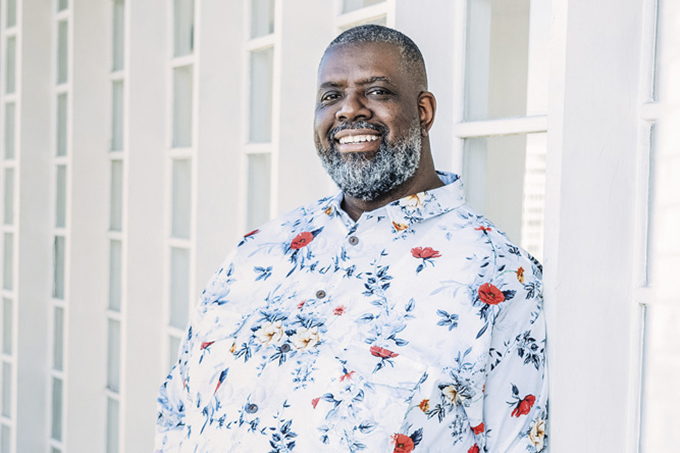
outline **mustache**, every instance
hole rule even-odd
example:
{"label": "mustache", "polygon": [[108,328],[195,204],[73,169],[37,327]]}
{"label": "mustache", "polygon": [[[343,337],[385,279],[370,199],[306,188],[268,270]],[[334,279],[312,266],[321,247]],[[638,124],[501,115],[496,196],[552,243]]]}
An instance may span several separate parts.
{"label": "mustache", "polygon": [[345,122],[334,128],[328,133],[328,141],[332,143],[336,134],[342,130],[363,129],[368,129],[373,130],[379,133],[384,137],[389,132],[388,128],[382,125],[377,124],[373,124],[366,121],[359,121],[353,123]]}

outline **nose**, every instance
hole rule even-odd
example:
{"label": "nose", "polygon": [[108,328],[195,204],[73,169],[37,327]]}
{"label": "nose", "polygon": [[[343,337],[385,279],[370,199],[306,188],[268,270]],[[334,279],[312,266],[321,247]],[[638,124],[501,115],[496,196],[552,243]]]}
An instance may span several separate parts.
{"label": "nose", "polygon": [[371,111],[367,106],[365,100],[359,92],[355,91],[348,91],[342,100],[340,105],[336,113],[336,119],[340,121],[353,121],[369,119],[372,115]]}

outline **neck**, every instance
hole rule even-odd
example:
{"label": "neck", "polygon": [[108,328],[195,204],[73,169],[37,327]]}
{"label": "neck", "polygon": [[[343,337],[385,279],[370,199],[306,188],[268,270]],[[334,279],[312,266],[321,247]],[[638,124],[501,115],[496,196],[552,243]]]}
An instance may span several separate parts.
{"label": "neck", "polygon": [[343,195],[342,209],[356,222],[363,213],[372,211],[404,197],[444,186],[444,184],[436,173],[429,147],[423,145],[420,164],[414,175],[405,182],[388,193],[383,197],[373,200],[363,200],[352,197],[346,194]]}

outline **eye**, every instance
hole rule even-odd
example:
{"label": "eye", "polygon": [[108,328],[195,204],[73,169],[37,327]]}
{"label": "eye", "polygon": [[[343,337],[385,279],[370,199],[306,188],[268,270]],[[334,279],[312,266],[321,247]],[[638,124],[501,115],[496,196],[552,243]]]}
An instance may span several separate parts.
{"label": "eye", "polygon": [[333,92],[328,92],[321,95],[320,102],[325,103],[333,102],[334,101],[340,98],[340,94],[338,92],[332,91]]}
{"label": "eye", "polygon": [[367,91],[368,96],[369,95],[381,97],[391,95],[392,93],[388,90],[382,87],[373,87]]}

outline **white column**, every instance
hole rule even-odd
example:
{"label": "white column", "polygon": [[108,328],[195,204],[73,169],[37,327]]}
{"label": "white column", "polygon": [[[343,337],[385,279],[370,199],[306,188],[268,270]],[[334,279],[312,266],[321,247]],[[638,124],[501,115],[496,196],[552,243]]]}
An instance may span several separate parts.
{"label": "white column", "polygon": [[547,172],[546,209],[545,295],[549,321],[549,350],[551,381],[551,440],[553,452],[587,451],[626,452],[626,421],[632,402],[629,397],[630,318],[634,205],[634,190],[637,137],[637,101],[641,20],[641,2],[602,0],[597,2],[554,2]]}
{"label": "white column", "polygon": [[18,215],[19,245],[16,251],[18,255],[17,314],[18,323],[15,335],[17,352],[16,413],[16,451],[46,451],[49,401],[47,397],[48,375],[48,358],[52,352],[47,350],[49,326],[49,298],[52,288],[52,219],[50,212],[53,203],[51,181],[51,145],[53,108],[51,88],[54,82],[51,63],[52,51],[52,5],[42,0],[22,0],[19,27],[29,33],[22,33],[17,58],[20,71],[17,77],[17,94],[22,106],[18,113],[17,154],[20,166],[15,174],[18,181],[15,203]]}
{"label": "white column", "polygon": [[242,105],[243,70],[242,66],[243,34],[249,29],[243,21],[245,2],[202,2],[199,11],[201,28],[196,30],[200,35],[197,40],[200,44],[200,58],[197,70],[197,84],[200,88],[197,100],[199,106],[197,138],[199,145],[195,160],[197,180],[196,211],[196,274],[195,287],[199,292],[227,255],[228,251],[236,245],[239,236],[245,233],[239,225],[239,189],[246,176],[240,172],[243,156],[241,148],[241,132],[247,122],[239,112],[245,111]]}
{"label": "white column", "polygon": [[122,366],[122,384],[125,389],[121,396],[121,453],[152,452],[155,427],[156,397],[162,379],[168,371],[163,354],[165,343],[164,295],[165,237],[165,208],[166,120],[165,115],[168,65],[167,27],[170,2],[150,2],[128,1],[125,6],[128,23],[126,52],[127,83],[125,124],[128,138],[126,203],[126,255],[124,297],[127,301],[123,348],[126,361]]}
{"label": "white column", "polygon": [[70,76],[72,105],[70,123],[71,131],[69,200],[70,224],[67,269],[68,287],[67,316],[67,369],[65,401],[67,409],[64,424],[67,451],[102,451],[104,444],[105,399],[103,393],[106,365],[106,308],[108,304],[108,250],[106,232],[109,226],[109,199],[110,175],[108,154],[110,135],[110,114],[111,4],[84,0],[72,1],[70,26],[72,30],[72,72]]}

